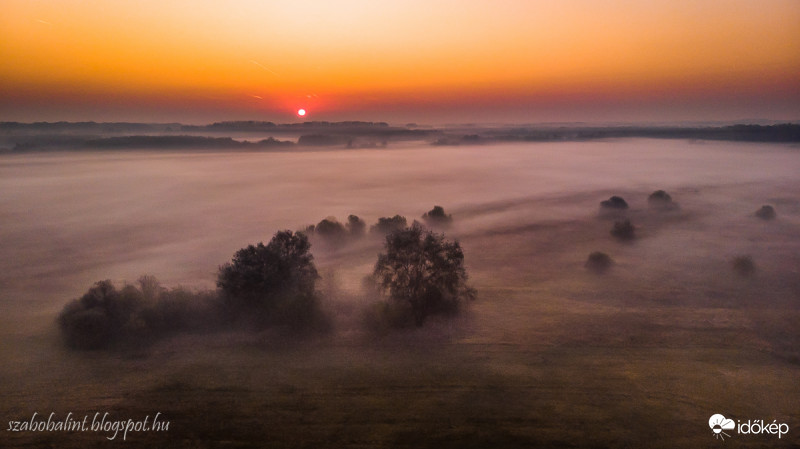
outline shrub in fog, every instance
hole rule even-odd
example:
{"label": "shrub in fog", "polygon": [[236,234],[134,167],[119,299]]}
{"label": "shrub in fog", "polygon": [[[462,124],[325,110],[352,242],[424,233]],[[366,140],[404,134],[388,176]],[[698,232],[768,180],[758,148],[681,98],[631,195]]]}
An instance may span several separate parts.
{"label": "shrub in fog", "polygon": [[675,210],[679,208],[678,203],[674,202],[671,197],[666,191],[662,190],[657,190],[650,194],[648,198],[648,204],[650,208],[663,211]]}
{"label": "shrub in fog", "polygon": [[314,235],[329,243],[343,243],[348,234],[344,226],[333,217],[329,217],[322,220],[316,225]]}
{"label": "shrub in fog", "polygon": [[58,317],[58,323],[66,344],[71,347],[81,349],[98,349],[110,346],[122,336],[127,328],[132,316],[142,308],[142,298],[134,294],[128,288],[123,292],[118,291],[110,280],[98,281],[81,297],[67,304]]}
{"label": "shrub in fog", "polygon": [[747,255],[741,255],[736,257],[731,261],[731,265],[734,272],[738,275],[742,277],[748,277],[754,275],[756,270],[755,264],[751,256]]}
{"label": "shrub in fog", "polygon": [[465,284],[468,278],[464,265],[464,256],[459,242],[445,240],[444,235],[431,232],[416,222],[410,227],[393,231],[385,237],[385,253],[379,254],[373,273],[374,279],[381,290],[390,300],[407,308],[415,325],[421,326],[427,317],[434,314],[452,314],[458,311],[460,304],[466,300],[474,299],[476,291]]}
{"label": "shrub in fog", "polygon": [[403,229],[407,227],[407,221],[405,217],[396,214],[394,217],[383,217],[379,218],[377,223],[370,228],[370,232],[376,234],[388,234],[394,231]]}
{"label": "shrub in fog", "polygon": [[606,210],[625,210],[629,208],[628,203],[621,197],[617,196],[613,196],[606,200],[605,200],[600,203],[601,209]]}
{"label": "shrub in fog", "polygon": [[776,213],[774,209],[771,205],[764,205],[755,212],[755,216],[761,219],[766,220],[771,220],[776,218]]}
{"label": "shrub in fog", "polygon": [[159,295],[156,301],[150,303],[141,313],[142,319],[150,335],[157,336],[182,331],[191,331],[209,330],[220,327],[224,322],[224,311],[221,306],[218,295],[213,291],[194,291],[181,287],[169,289],[163,289]]}
{"label": "shrub in fog", "polygon": [[609,255],[600,251],[596,251],[591,253],[588,258],[584,265],[586,269],[597,274],[602,274],[606,272],[610,269],[613,264],[613,261]]}
{"label": "shrub in fog", "polygon": [[180,288],[171,290],[162,287],[153,276],[142,276],[138,282],[139,287],[127,285],[118,290],[110,280],[98,281],[81,297],[67,304],[58,317],[58,324],[65,342],[70,347],[78,349],[98,349],[116,346],[132,346],[152,341],[157,337],[181,330],[208,328],[217,319],[215,311],[216,295],[212,292],[193,292]]}
{"label": "shrub in fog", "polygon": [[316,238],[330,245],[340,245],[350,241],[358,239],[364,236],[366,231],[366,224],[360,217],[350,214],[346,224],[342,224],[334,217],[325,218],[316,225],[309,225],[303,232],[308,236]]}
{"label": "shrub in fog", "polygon": [[366,223],[362,219],[355,215],[348,215],[348,220],[346,226],[347,230],[352,238],[360,238],[364,236],[366,231]]}
{"label": "shrub in fog", "polygon": [[623,221],[616,221],[613,227],[610,232],[612,236],[620,240],[627,241],[633,240],[635,237],[635,233],[634,235],[635,228],[629,220],[625,220]]}
{"label": "shrub in fog", "polygon": [[428,226],[435,227],[446,227],[450,225],[452,221],[452,216],[445,213],[444,209],[441,206],[435,205],[432,210],[429,211],[422,215],[422,219]]}
{"label": "shrub in fog", "polygon": [[310,244],[307,237],[302,233],[294,233],[288,230],[278,232],[267,245],[260,243],[243,248],[235,253],[231,262],[220,267],[218,275],[217,284],[226,307],[241,318],[247,318],[260,325],[281,325],[296,329],[307,329],[321,323],[322,319],[315,285],[319,277],[310,252]]}

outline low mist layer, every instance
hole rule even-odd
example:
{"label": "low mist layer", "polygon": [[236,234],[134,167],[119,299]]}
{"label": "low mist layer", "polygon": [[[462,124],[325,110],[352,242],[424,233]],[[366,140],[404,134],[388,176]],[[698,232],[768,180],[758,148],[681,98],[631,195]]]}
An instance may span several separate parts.
{"label": "low mist layer", "polygon": [[[800,196],[800,156],[794,146],[767,144],[628,139],[585,142],[422,147],[267,153],[209,153],[97,152],[3,155],[0,159],[0,217],[0,283],[3,416],[17,420],[37,410],[76,412],[107,409],[121,414],[159,410],[173,419],[170,435],[137,435],[138,441],[157,445],[191,440],[266,442],[282,448],[295,441],[342,446],[597,445],[691,446],[714,438],[705,423],[714,412],[797,423],[800,299]],[[311,250],[318,269],[322,305],[334,320],[332,333],[308,340],[289,341],[270,332],[179,334],[132,353],[69,352],[58,334],[56,318],[63,307],[101,279],[133,283],[143,274],[155,274],[164,286],[192,290],[213,289],[218,270],[238,248],[268,240],[280,229],[300,230],[327,217],[360,217],[367,228],[394,214],[421,221],[441,204],[450,218],[444,234],[460,241],[476,299],[459,318],[432,320],[423,327],[378,335],[364,330],[363,313],[373,299],[364,292],[363,278],[372,272],[383,240],[369,236],[340,246],[312,236]],[[12,435],[11,446],[31,443],[81,447],[97,435]],[[624,200],[627,208],[602,208],[614,195]],[[221,425],[197,426],[202,416],[211,414]],[[268,428],[252,431],[252,419]]]}

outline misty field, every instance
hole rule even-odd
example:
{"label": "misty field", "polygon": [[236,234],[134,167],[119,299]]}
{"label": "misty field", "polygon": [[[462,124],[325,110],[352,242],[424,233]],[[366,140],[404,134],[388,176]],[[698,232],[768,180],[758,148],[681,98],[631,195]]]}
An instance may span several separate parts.
{"label": "misty field", "polygon": [[[109,412],[116,417],[138,419],[160,412],[170,423],[169,432],[128,434],[126,442],[106,440],[106,434],[87,432],[12,432],[0,431],[0,447],[378,447],[710,447],[797,447],[800,443],[800,149],[796,145],[625,139],[600,141],[435,147],[411,144],[383,149],[270,152],[67,152],[0,155],[0,412],[6,422],[54,412],[59,417]],[[454,217],[446,236],[460,240],[477,299],[455,319],[432,319],[419,329],[370,331],[363,316],[375,299],[362,290],[362,279],[372,272],[382,241],[372,237],[341,247],[312,240],[324,309],[334,323],[331,332],[298,339],[274,332],[192,332],[126,351],[76,351],[65,348],[55,322],[64,305],[101,279],[133,283],[142,274],[153,274],[167,287],[213,288],[218,269],[242,246],[268,240],[279,229],[298,230],[331,215],[343,221],[352,213],[370,223],[397,214],[416,220],[438,204]],[[736,435],[723,443],[715,440],[707,420],[717,412],[734,418],[784,422],[792,426],[788,435]],[[604,252],[614,262],[601,273],[584,266],[591,252]],[[622,217],[635,226],[635,239],[619,240],[609,232]],[[648,195],[663,188],[679,207],[664,209],[648,204]],[[599,203],[615,195],[626,199],[628,210],[602,213]],[[768,221],[754,215],[764,205],[774,206],[776,217]],[[736,257],[750,257],[751,271],[736,270]]]}

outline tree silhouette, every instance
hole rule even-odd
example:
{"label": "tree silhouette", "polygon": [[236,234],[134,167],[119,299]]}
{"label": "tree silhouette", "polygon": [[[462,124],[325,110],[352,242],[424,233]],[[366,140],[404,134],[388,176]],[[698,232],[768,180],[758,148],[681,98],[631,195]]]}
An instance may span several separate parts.
{"label": "tree silhouette", "polygon": [[635,237],[635,226],[631,222],[631,221],[627,219],[623,221],[616,221],[611,231],[610,230],[611,235],[620,240],[625,241],[632,241]]}
{"label": "tree silhouette", "polygon": [[651,193],[648,197],[648,205],[652,208],[658,210],[664,211],[675,210],[679,209],[678,203],[674,202],[672,198],[666,191],[662,190],[658,190]]}
{"label": "tree silhouette", "polygon": [[613,264],[613,261],[609,255],[605,253],[599,251],[595,251],[590,254],[584,266],[589,270],[597,274],[602,274],[606,272],[610,269]]}
{"label": "tree silhouette", "polygon": [[436,205],[433,209],[423,214],[422,218],[428,226],[432,226],[445,227],[449,226],[452,222],[452,216],[445,213],[444,209],[440,206]]}
{"label": "tree silhouette", "polygon": [[141,318],[146,304],[142,292],[132,285],[127,285],[118,291],[110,280],[103,280],[95,283],[84,295],[66,305],[58,317],[58,322],[67,346],[79,349],[98,349],[111,346],[123,339],[135,336],[141,338],[146,324]]}
{"label": "tree silhouette", "polygon": [[287,230],[276,233],[267,246],[261,243],[241,249],[235,253],[232,262],[220,267],[217,284],[228,306],[264,324],[283,324],[292,327],[303,327],[311,323],[318,315],[315,285],[319,276],[313,262],[308,239],[303,233],[295,233]]}
{"label": "tree silhouette", "polygon": [[364,236],[366,229],[366,223],[362,219],[355,215],[350,214],[348,218],[347,224],[345,225],[350,234],[354,238],[359,238]]}
{"label": "tree silhouette", "polygon": [[475,291],[466,285],[467,275],[464,265],[464,257],[459,241],[447,242],[442,234],[437,234],[423,228],[419,223],[415,222],[411,227],[395,231],[386,236],[385,248],[387,253],[380,253],[373,274],[379,286],[395,301],[409,304],[416,325],[421,326],[429,315],[455,313],[461,302],[475,297]]}
{"label": "tree silhouette", "polygon": [[383,217],[379,218],[377,223],[370,228],[370,233],[378,233],[387,234],[397,230],[404,229],[407,225],[407,221],[405,217],[398,215],[393,216],[395,217]]}
{"label": "tree silhouette", "polygon": [[329,243],[342,243],[347,235],[347,232],[344,226],[334,217],[329,217],[320,221],[315,228],[315,234],[324,240]]}
{"label": "tree silhouette", "polygon": [[774,209],[771,205],[763,205],[760,209],[755,212],[755,216],[764,220],[772,220],[776,217],[776,213]]}
{"label": "tree silhouette", "polygon": [[629,208],[627,203],[622,197],[618,196],[613,196],[606,200],[605,200],[600,203],[602,209],[620,210],[624,210]]}

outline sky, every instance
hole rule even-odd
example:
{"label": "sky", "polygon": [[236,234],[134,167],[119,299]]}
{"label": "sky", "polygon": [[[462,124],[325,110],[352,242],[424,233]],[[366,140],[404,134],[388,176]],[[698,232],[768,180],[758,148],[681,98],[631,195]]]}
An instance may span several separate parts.
{"label": "sky", "polygon": [[[310,120],[360,120],[427,124],[474,123],[743,121],[757,119],[800,121],[800,0],[564,0],[560,1],[338,0],[137,0],[1,0],[0,5],[0,121],[127,121],[205,123],[224,120],[267,120],[281,123]],[[309,113],[301,118],[296,113],[301,107]]]}

